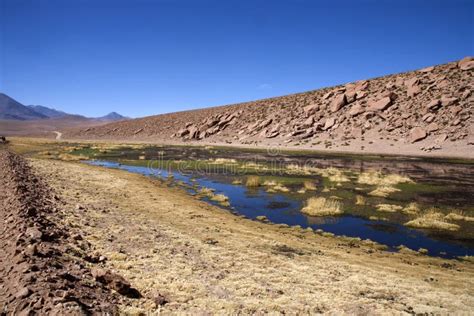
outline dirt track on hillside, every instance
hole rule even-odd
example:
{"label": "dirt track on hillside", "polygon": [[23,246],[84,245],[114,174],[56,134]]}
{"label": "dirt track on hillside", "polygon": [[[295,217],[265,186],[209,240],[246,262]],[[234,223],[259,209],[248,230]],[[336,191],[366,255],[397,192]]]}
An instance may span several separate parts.
{"label": "dirt track on hillside", "polygon": [[244,219],[195,199],[179,189],[171,188],[159,181],[117,170],[113,170],[73,163],[45,160],[32,160],[33,167],[46,179],[66,203],[66,219],[72,226],[81,227],[85,239],[107,258],[105,265],[123,275],[134,284],[144,297],[119,308],[127,312],[160,311],[178,313],[263,313],[267,312],[292,313],[443,313],[470,313],[474,308],[474,264],[467,262],[440,259],[409,253],[390,253],[379,250],[377,246],[346,239],[320,236],[312,231],[265,224]]}

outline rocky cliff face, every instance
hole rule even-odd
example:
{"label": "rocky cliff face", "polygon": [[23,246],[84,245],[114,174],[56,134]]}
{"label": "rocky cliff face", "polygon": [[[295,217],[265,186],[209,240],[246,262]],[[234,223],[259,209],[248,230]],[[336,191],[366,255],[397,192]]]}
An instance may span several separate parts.
{"label": "rocky cliff face", "polygon": [[474,105],[474,58],[467,57],[460,61],[426,68],[420,70],[351,83],[292,95],[226,106],[160,115],[68,132],[66,136],[77,138],[98,138],[154,140],[193,141],[205,143],[222,142],[238,144],[254,144],[305,145],[336,141],[346,144],[366,138],[410,144],[429,138],[430,142],[421,148],[428,151],[439,149],[447,141],[461,141],[471,142],[472,132],[472,113]]}

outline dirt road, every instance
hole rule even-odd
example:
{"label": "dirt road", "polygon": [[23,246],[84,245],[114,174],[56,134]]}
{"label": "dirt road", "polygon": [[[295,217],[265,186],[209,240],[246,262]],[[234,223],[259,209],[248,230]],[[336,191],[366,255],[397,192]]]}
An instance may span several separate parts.
{"label": "dirt road", "polygon": [[56,139],[57,140],[60,140],[62,136],[62,133],[58,131],[57,131],[52,132],[56,134],[55,140]]}

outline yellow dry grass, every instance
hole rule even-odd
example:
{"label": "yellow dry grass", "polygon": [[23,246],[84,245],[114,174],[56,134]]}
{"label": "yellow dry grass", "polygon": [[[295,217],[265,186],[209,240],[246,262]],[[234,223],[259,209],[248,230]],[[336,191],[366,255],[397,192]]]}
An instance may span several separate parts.
{"label": "yellow dry grass", "polygon": [[378,204],[376,207],[378,211],[382,212],[386,212],[393,213],[402,210],[403,207],[398,205],[386,204]]}
{"label": "yellow dry grass", "polygon": [[310,191],[316,191],[317,189],[316,184],[315,186],[314,182],[310,181],[304,181],[303,185],[305,190]]}
{"label": "yellow dry grass", "polygon": [[370,185],[383,186],[391,186],[402,183],[406,183],[413,182],[409,177],[397,174],[391,174],[385,175],[380,172],[374,172],[364,172],[359,175],[358,179],[358,183]]}
{"label": "yellow dry grass", "polygon": [[366,203],[366,198],[364,196],[360,195],[356,195],[356,203],[354,204],[359,205],[365,205]]}
{"label": "yellow dry grass", "polygon": [[404,224],[406,226],[416,228],[431,229],[442,230],[455,231],[459,230],[460,226],[452,223],[448,223],[445,218],[444,214],[443,214],[435,209],[429,209],[424,213],[420,216]]}
{"label": "yellow dry grass", "polygon": [[468,216],[461,210],[451,210],[449,214],[445,216],[446,221],[447,220],[462,221],[470,222],[474,222],[474,217]]}
{"label": "yellow dry grass", "polygon": [[411,202],[413,203],[410,203],[405,207],[402,209],[402,213],[409,214],[416,214],[420,212],[421,211],[420,206],[415,202]]}
{"label": "yellow dry grass", "polygon": [[342,208],[342,202],[335,199],[327,199],[323,197],[312,197],[307,200],[306,205],[301,211],[306,214],[312,216],[328,216],[339,215],[343,213]]}
{"label": "yellow dry grass", "polygon": [[378,187],[372,191],[368,193],[370,195],[380,197],[387,197],[392,193],[401,191],[402,190],[389,186],[383,185]]}
{"label": "yellow dry grass", "polygon": [[277,182],[272,180],[267,180],[263,182],[263,186],[276,186],[277,184]]}
{"label": "yellow dry grass", "polygon": [[215,190],[210,188],[204,187],[203,187],[198,190],[198,197],[203,198],[207,197],[210,200],[217,202],[221,205],[224,206],[230,206],[229,200],[228,197],[223,194],[215,194],[214,192]]}
{"label": "yellow dry grass", "polygon": [[238,185],[242,184],[242,180],[238,179],[234,179],[232,182],[233,185]]}
{"label": "yellow dry grass", "polygon": [[283,185],[279,183],[278,184],[273,187],[273,188],[275,191],[284,192],[289,192],[290,190],[290,189]]}
{"label": "yellow dry grass", "polygon": [[222,164],[236,164],[237,162],[237,160],[236,159],[222,158],[218,158],[214,160],[211,160],[211,163]]}
{"label": "yellow dry grass", "polygon": [[375,216],[371,216],[370,215],[369,220],[378,221],[388,221],[388,218],[384,217]]}
{"label": "yellow dry grass", "polygon": [[345,182],[349,182],[350,180],[344,171],[340,169],[331,167],[322,169],[323,168],[318,168],[305,165],[301,166],[296,164],[290,164],[286,166],[287,172],[291,174],[300,175],[311,175],[315,174],[324,177],[328,178],[331,182],[340,183]]}
{"label": "yellow dry grass", "polygon": [[256,187],[260,186],[260,177],[256,176],[249,176],[248,178],[247,176],[246,185],[248,187]]}

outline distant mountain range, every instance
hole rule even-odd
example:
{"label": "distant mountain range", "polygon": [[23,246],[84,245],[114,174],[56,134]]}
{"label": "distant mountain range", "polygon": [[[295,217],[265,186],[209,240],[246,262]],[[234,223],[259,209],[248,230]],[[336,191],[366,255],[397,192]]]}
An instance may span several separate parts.
{"label": "distant mountain range", "polygon": [[127,117],[121,115],[116,112],[112,112],[102,117],[91,118],[75,114],[71,114],[41,105],[24,105],[5,94],[0,93],[0,119],[5,120],[18,120],[22,121],[31,120],[58,119],[67,118],[71,119],[86,120],[113,121],[118,121],[128,119]]}

